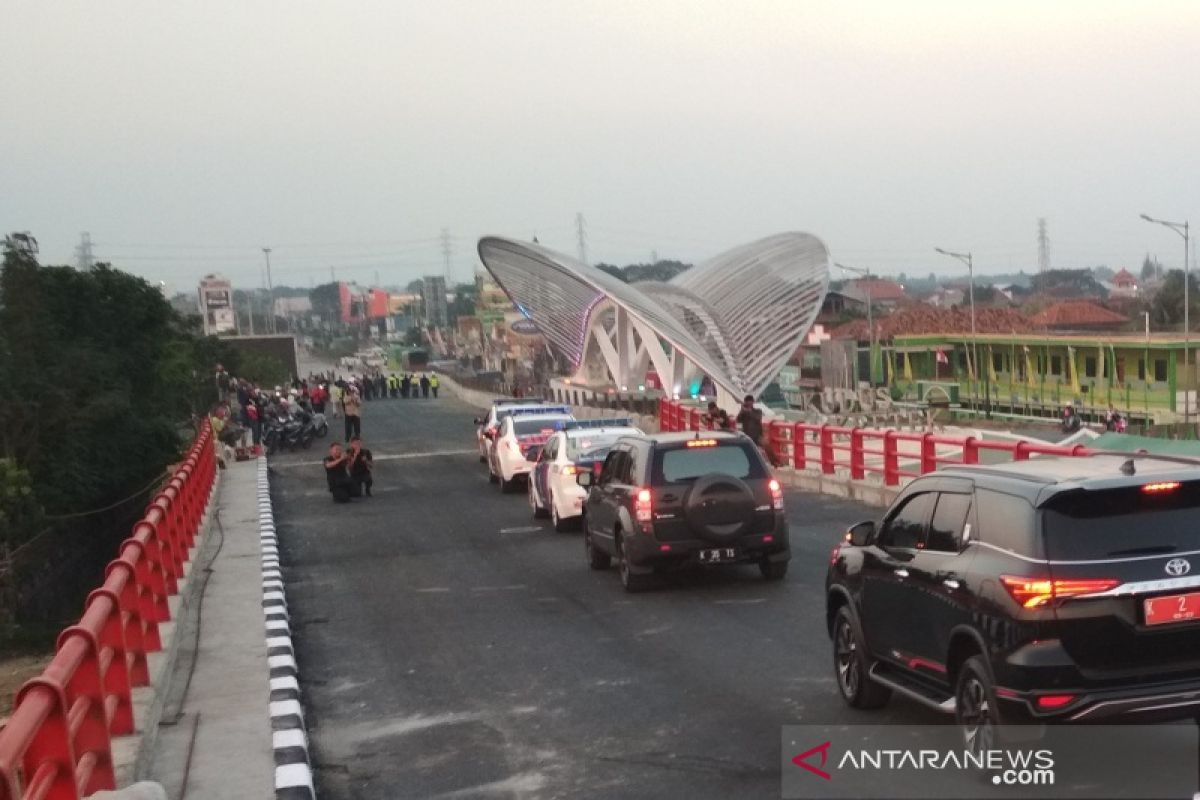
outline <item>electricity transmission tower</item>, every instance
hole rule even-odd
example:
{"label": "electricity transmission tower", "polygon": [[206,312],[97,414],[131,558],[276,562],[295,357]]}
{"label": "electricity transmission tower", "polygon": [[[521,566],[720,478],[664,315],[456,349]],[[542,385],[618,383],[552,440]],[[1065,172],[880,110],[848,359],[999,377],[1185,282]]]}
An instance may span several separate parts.
{"label": "electricity transmission tower", "polygon": [[447,286],[451,285],[451,259],[453,250],[452,245],[452,238],[448,228],[443,228],[441,232],[441,248],[444,260],[444,278]]}
{"label": "electricity transmission tower", "polygon": [[578,256],[580,261],[586,265],[588,264],[585,220],[582,212],[577,212],[575,220],[577,237]]}
{"label": "electricity transmission tower", "polygon": [[84,272],[89,271],[94,268],[95,262],[90,235],[88,232],[81,233],[80,244],[75,248],[77,263],[77,269]]}
{"label": "electricity transmission tower", "polygon": [[1038,218],[1038,262],[1039,274],[1043,273],[1051,268],[1050,259],[1050,242],[1047,232],[1047,224],[1045,218]]}

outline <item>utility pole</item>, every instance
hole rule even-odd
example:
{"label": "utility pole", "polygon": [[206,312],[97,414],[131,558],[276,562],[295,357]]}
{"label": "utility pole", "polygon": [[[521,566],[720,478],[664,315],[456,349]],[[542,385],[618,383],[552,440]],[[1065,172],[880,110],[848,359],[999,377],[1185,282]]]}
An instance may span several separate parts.
{"label": "utility pole", "polygon": [[656,249],[652,249],[651,254],[651,266],[655,265],[659,262],[658,253]]}
{"label": "utility pole", "polygon": [[252,289],[247,295],[249,330],[249,336],[255,336],[254,321],[254,293]]}
{"label": "utility pole", "polygon": [[76,247],[77,269],[84,272],[93,270],[95,262],[89,232],[81,232],[80,244]]}
{"label": "utility pole", "polygon": [[1038,218],[1038,260],[1039,274],[1042,274],[1051,269],[1050,260],[1050,241],[1047,234],[1047,223],[1045,218]]}
{"label": "utility pole", "polygon": [[444,278],[447,285],[451,284],[451,267],[452,245],[452,238],[448,228],[443,228],[441,232],[441,246],[444,262]]}
{"label": "utility pole", "polygon": [[[981,370],[978,355],[978,341],[976,323],[973,262],[973,256],[971,252],[962,253],[949,251],[936,247],[934,252],[954,258],[967,266],[969,275],[970,317],[971,330],[973,371]],[[985,381],[985,401],[984,405],[986,418],[991,420],[990,377],[990,369],[984,369],[983,374]],[[978,376],[972,376],[976,387],[978,386]]]}
{"label": "utility pole", "polygon": [[578,256],[580,261],[587,266],[588,263],[587,252],[585,219],[581,212],[577,212],[575,220],[577,237]]}
{"label": "utility pole", "polygon": [[331,265],[330,268],[330,273],[331,283],[336,283],[335,267]]}
{"label": "utility pole", "polygon": [[1151,217],[1143,213],[1140,216],[1143,220],[1169,228],[1182,237],[1184,246],[1183,253],[1184,276],[1183,301],[1184,360],[1185,366],[1184,379],[1186,386],[1185,393],[1184,416],[1185,425],[1190,425],[1193,400],[1192,396],[1195,383],[1195,365],[1191,356],[1190,333],[1190,298],[1189,294],[1190,278],[1189,250],[1190,236],[1190,228],[1188,219],[1181,223],[1172,222]]}
{"label": "utility pole", "polygon": [[263,247],[262,250],[265,256],[266,274],[266,279],[268,295],[269,330],[273,334],[277,332],[276,327],[274,301],[270,256],[272,249],[269,247]]}

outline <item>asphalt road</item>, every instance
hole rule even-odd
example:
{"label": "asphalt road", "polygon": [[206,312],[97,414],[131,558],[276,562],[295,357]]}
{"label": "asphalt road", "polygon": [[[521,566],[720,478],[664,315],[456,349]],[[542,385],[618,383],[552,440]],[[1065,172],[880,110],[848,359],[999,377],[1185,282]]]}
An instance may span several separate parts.
{"label": "asphalt road", "polygon": [[831,546],[848,525],[875,515],[877,510],[822,496],[792,492],[787,495],[793,551],[792,571],[783,583],[766,584],[753,566],[671,575],[658,591],[632,596],[622,593],[615,572],[597,573],[586,568],[579,534],[555,534],[545,521],[532,519],[524,495],[500,495],[474,453],[473,409],[445,396],[437,401],[387,400],[364,405],[363,436],[377,458],[375,497],[336,507],[328,496],[319,460],[328,441],[272,459],[273,488],[320,795],[329,798],[476,797],[715,798],[780,796],[780,726],[793,723],[936,722],[939,717],[898,699],[882,712],[851,712],[837,697],[823,617],[823,578]]}

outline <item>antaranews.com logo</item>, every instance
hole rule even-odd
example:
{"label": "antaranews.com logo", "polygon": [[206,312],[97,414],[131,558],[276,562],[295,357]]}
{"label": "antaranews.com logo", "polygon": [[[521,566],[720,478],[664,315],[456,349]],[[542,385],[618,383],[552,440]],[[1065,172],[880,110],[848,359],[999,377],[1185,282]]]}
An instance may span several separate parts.
{"label": "antaranews.com logo", "polygon": [[[1005,727],[1002,740],[981,751],[967,750],[956,725],[784,725],[781,740],[781,791],[783,798],[883,800],[887,799],[946,800],[953,798],[1020,798],[1026,800],[1069,798],[1190,797],[1196,794],[1200,737],[1196,723],[1180,725],[1072,725]],[[1138,768],[1153,763],[1153,769]]]}
{"label": "antaranews.com logo", "polygon": [[[994,785],[1017,786],[1039,786],[1054,785],[1055,778],[1053,753],[1047,749],[993,749],[975,752],[962,750],[914,749],[845,749],[831,768],[839,773],[850,771],[872,771],[877,772],[941,770],[967,770],[989,772]],[[825,741],[792,757],[792,763],[820,779],[831,780],[834,774],[825,770],[830,760],[831,741]]]}

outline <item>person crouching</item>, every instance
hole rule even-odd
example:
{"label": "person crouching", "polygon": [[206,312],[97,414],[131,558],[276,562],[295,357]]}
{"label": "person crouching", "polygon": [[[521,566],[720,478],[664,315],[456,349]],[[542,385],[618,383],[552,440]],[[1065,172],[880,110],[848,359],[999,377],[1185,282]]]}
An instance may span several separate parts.
{"label": "person crouching", "polygon": [[341,444],[335,442],[330,445],[329,453],[324,460],[324,465],[329,489],[335,503],[348,503],[356,487],[351,478],[348,466],[351,459],[350,455],[344,452]]}

